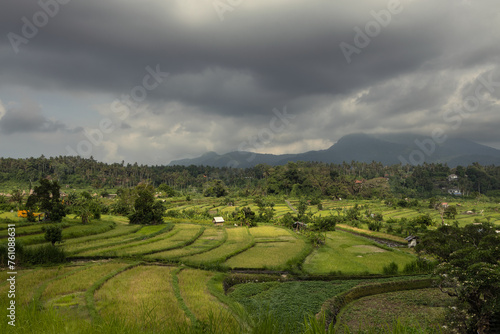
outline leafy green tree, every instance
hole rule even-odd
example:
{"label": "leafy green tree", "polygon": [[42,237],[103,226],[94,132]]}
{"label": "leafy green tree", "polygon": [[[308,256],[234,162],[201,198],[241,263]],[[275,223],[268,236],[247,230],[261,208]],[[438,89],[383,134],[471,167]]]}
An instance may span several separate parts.
{"label": "leafy green tree", "polygon": [[47,179],[40,179],[40,186],[35,186],[34,189],[33,194],[29,196],[26,205],[29,211],[36,211],[38,208],[45,213],[45,219],[54,222],[61,222],[62,218],[66,216],[65,208],[60,199],[60,187],[57,181],[51,181]]}
{"label": "leafy green tree", "polygon": [[16,203],[17,207],[17,209],[18,211],[21,205],[22,207],[24,196],[20,189],[14,189],[11,193],[11,199],[10,197],[11,202],[12,202]]}
{"label": "leafy green tree", "polygon": [[351,222],[354,221],[360,220],[361,216],[361,209],[358,204],[357,202],[354,206],[355,207],[350,208],[345,211],[345,216],[347,220]]}
{"label": "leafy green tree", "polygon": [[258,216],[259,221],[266,222],[268,222],[272,220],[276,211],[274,209],[275,203],[267,200],[261,197],[258,197],[253,201],[257,204],[259,217]]}
{"label": "leafy green tree", "polygon": [[421,254],[427,254],[436,258],[440,264],[436,267],[435,273],[439,278],[439,285],[442,290],[452,296],[457,296],[456,309],[449,319],[453,320],[452,325],[459,330],[468,333],[488,333],[491,321],[500,315],[500,268],[499,260],[500,256],[500,234],[496,232],[496,227],[488,222],[480,224],[471,224],[462,228],[453,226],[441,226],[437,230],[427,232],[416,249]]}
{"label": "leafy green tree", "polygon": [[228,191],[226,187],[222,181],[220,180],[213,180],[205,190],[204,192],[204,196],[207,197],[223,197],[227,195]]}
{"label": "leafy green tree", "polygon": [[72,191],[68,193],[66,200],[67,205],[73,206],[72,205],[78,200],[78,196],[76,192]]}
{"label": "leafy green tree", "polygon": [[82,197],[76,201],[76,202],[73,206],[73,210],[76,215],[76,217],[80,217],[82,220],[82,224],[86,224],[89,223],[91,218],[100,219],[101,213],[101,204],[98,199],[92,198],[88,198],[84,196],[80,196]]}
{"label": "leafy green tree", "polygon": [[328,216],[322,217],[318,217],[314,220],[314,224],[313,226],[314,230],[325,231],[334,231],[337,223],[341,223],[343,219],[342,218],[342,217],[330,215]]}
{"label": "leafy green tree", "polygon": [[301,198],[297,206],[298,215],[298,219],[301,220],[304,216],[306,212],[308,205],[308,203],[306,199],[305,198]]}
{"label": "leafy green tree", "polygon": [[444,218],[449,219],[455,219],[455,218],[457,214],[457,210],[455,206],[448,206],[444,211]]}
{"label": "leafy green tree", "polygon": [[46,227],[42,227],[42,231],[46,232],[45,233],[44,237],[46,241],[52,242],[51,243],[54,247],[56,242],[61,242],[62,240],[62,228],[59,226],[50,226]]}
{"label": "leafy green tree", "polygon": [[278,223],[283,226],[285,226],[289,228],[292,228],[295,221],[294,217],[293,216],[290,212],[286,212],[278,221]]}
{"label": "leafy green tree", "polygon": [[149,185],[141,184],[136,187],[135,191],[137,195],[134,204],[133,212],[128,216],[130,223],[135,224],[159,224],[163,223],[163,217],[165,213],[165,209],[162,202],[155,200],[154,194],[154,190],[153,186]]}
{"label": "leafy green tree", "polygon": [[424,214],[426,215],[420,215],[412,219],[412,221],[416,224],[420,225],[423,230],[425,230],[428,226],[432,226],[434,223],[430,215],[428,214]]}
{"label": "leafy green tree", "polygon": [[177,196],[177,192],[171,187],[168,185],[164,183],[163,183],[156,189],[161,192],[166,194],[169,197],[173,197]]}
{"label": "leafy green tree", "polygon": [[117,192],[117,198],[115,202],[111,206],[111,212],[118,215],[127,215],[132,214],[135,201],[137,194],[135,190],[136,189],[121,188]]}
{"label": "leafy green tree", "polygon": [[240,210],[237,217],[241,222],[249,227],[256,226],[255,219],[255,212],[250,209],[252,208],[248,207],[244,207],[244,208]]}

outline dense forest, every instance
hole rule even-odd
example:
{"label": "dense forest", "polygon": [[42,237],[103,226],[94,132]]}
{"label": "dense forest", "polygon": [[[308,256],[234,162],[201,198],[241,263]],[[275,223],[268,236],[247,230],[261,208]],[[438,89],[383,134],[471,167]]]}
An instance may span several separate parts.
{"label": "dense forest", "polygon": [[47,158],[43,156],[23,159],[0,158],[0,184],[24,184],[29,186],[41,178],[57,179],[63,188],[77,188],[112,189],[132,187],[142,182],[147,182],[156,187],[165,184],[176,191],[185,192],[203,192],[208,188],[221,184],[228,189],[230,193],[238,196],[279,194],[293,196],[327,196],[335,198],[365,198],[394,196],[418,198],[446,195],[453,193],[468,196],[482,195],[500,197],[500,166],[482,166],[476,163],[469,166],[459,166],[453,169],[444,164],[427,164],[416,166],[398,164],[389,166],[385,166],[378,162],[366,163],[352,161],[339,164],[332,164],[313,162],[291,162],[282,166],[271,166],[263,164],[248,169],[201,166],[153,166],[119,163],[108,164],[96,161],[92,158],[86,159],[79,157],[55,157]]}

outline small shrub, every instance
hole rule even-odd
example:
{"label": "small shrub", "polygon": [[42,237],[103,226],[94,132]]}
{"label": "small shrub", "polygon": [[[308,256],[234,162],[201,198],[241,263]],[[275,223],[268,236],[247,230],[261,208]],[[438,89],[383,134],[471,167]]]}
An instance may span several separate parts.
{"label": "small shrub", "polygon": [[393,261],[388,266],[384,266],[383,269],[383,273],[386,275],[394,275],[398,273],[399,268],[397,264]]}
{"label": "small shrub", "polygon": [[404,275],[405,274],[418,274],[431,273],[435,267],[435,262],[419,258],[420,259],[415,260],[410,263],[406,264],[403,270]]}
{"label": "small shrub", "polygon": [[[25,248],[22,243],[16,241],[15,245],[16,257],[16,264],[27,265],[50,264],[61,263],[65,262],[66,258],[65,252],[60,248],[54,247],[48,244],[41,246],[30,248]],[[8,260],[7,256],[8,254],[8,248],[6,244],[0,246],[0,266],[3,267],[7,266]]]}
{"label": "small shrub", "polygon": [[50,226],[46,227],[42,227],[42,231],[46,232],[45,233],[45,240],[51,242],[52,246],[54,246],[56,242],[61,242],[62,240],[62,228],[58,226]]}
{"label": "small shrub", "polygon": [[61,263],[65,262],[66,258],[65,252],[60,248],[54,247],[50,245],[43,245],[38,247],[30,248],[25,248],[23,256],[23,262],[29,264],[48,264]]}
{"label": "small shrub", "polygon": [[387,228],[387,233],[392,233],[394,230],[392,226],[393,225],[388,225]]}
{"label": "small shrub", "polygon": [[175,209],[169,209],[171,210],[167,210],[165,214],[166,217],[177,218],[179,218],[181,215],[180,211]]}
{"label": "small shrub", "polygon": [[371,221],[373,222],[369,222],[368,225],[369,230],[373,231],[377,231],[378,233],[382,227],[382,222],[378,221]]}

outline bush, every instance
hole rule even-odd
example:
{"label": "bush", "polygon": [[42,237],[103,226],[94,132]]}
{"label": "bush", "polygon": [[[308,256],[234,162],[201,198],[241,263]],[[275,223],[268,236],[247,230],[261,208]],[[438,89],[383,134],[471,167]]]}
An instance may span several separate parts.
{"label": "bush", "polygon": [[314,230],[325,231],[335,231],[335,227],[337,223],[342,223],[342,217],[336,216],[328,216],[324,217],[319,217],[315,219],[313,227]]}
{"label": "bush", "polygon": [[311,231],[304,231],[305,235],[309,242],[316,248],[320,247],[320,246],[325,244],[326,240],[326,234],[322,234],[321,232]]}
{"label": "bush", "polygon": [[154,194],[154,188],[150,185],[140,184],[134,189],[137,195],[134,202],[134,211],[128,215],[129,220],[131,224],[159,224],[163,223],[164,207],[162,202],[155,201]]}
{"label": "bush", "polygon": [[[66,261],[66,256],[64,251],[60,248],[54,247],[48,244],[36,247],[29,248],[25,248],[22,243],[16,241],[15,248],[15,252],[16,256],[15,263],[18,265],[28,265],[49,264],[62,263]],[[8,262],[8,248],[6,244],[0,246],[0,267],[6,267]]]}
{"label": "bush", "polygon": [[368,223],[368,226],[369,230],[373,231],[377,231],[378,233],[382,227],[382,222],[378,221],[372,221]]}
{"label": "bush", "polygon": [[292,228],[295,221],[295,220],[291,213],[290,214],[289,212],[284,215],[278,220],[279,225],[286,226],[284,227]]}
{"label": "bush", "polygon": [[65,252],[60,248],[54,247],[50,245],[43,245],[33,248],[25,249],[23,258],[25,263],[34,264],[32,265],[39,264],[50,264],[61,263],[65,262],[66,258]]}
{"label": "bush", "polygon": [[167,210],[165,214],[166,217],[177,218],[179,218],[181,215],[180,211],[175,209],[169,209],[171,210]]}
{"label": "bush", "polygon": [[56,242],[61,242],[62,240],[62,228],[58,226],[50,226],[46,227],[42,227],[42,231],[46,232],[45,233],[45,237],[44,235],[45,240],[51,242],[52,246],[54,246]]}
{"label": "bush", "polygon": [[431,261],[419,258],[419,259],[415,260],[410,263],[406,264],[403,270],[404,275],[405,274],[420,274],[431,273],[435,267],[436,263]]}
{"label": "bush", "polygon": [[385,275],[394,275],[398,273],[399,268],[397,264],[393,261],[388,266],[384,266],[383,269],[384,276]]}

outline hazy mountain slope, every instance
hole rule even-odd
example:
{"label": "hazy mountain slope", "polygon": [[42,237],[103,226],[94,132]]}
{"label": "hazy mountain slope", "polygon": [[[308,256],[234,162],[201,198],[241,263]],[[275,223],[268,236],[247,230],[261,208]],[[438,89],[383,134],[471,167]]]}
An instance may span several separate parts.
{"label": "hazy mountain slope", "polygon": [[396,164],[407,161],[410,163],[435,162],[447,163],[451,168],[458,165],[469,165],[474,162],[486,165],[494,164],[500,166],[500,150],[499,150],[464,139],[456,138],[447,138],[442,144],[437,144],[429,137],[411,134],[379,134],[375,135],[359,134],[351,134],[343,137],[336,143],[326,150],[313,151],[297,154],[291,154],[277,155],[235,151],[220,155],[214,152],[209,152],[197,158],[172,161],[169,165],[205,165],[217,167],[250,167],[263,163],[271,165],[282,165],[290,161],[315,161],[329,163],[338,163],[355,161],[364,162],[380,162],[386,165]]}

